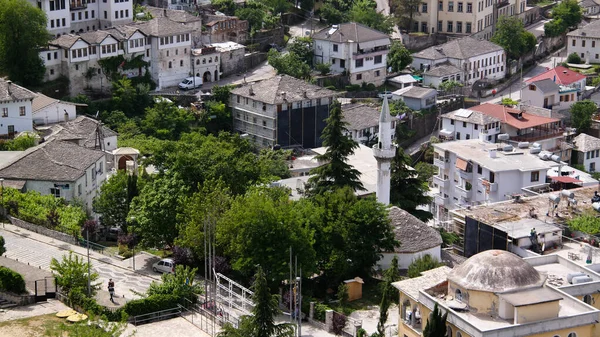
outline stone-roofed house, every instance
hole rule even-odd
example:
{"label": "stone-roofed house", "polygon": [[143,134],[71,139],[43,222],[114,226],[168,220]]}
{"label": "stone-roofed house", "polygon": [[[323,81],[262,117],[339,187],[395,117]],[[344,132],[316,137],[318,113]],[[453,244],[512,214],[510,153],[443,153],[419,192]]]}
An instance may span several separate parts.
{"label": "stone-roofed house", "polygon": [[390,40],[388,35],[358,23],[352,22],[328,27],[313,34],[315,63],[330,63],[332,72],[337,73],[346,72],[350,77],[350,84],[374,83],[377,87],[385,82],[387,65],[387,56],[390,45]]}
{"label": "stone-roofed house", "polygon": [[335,92],[287,75],[279,75],[272,78],[258,82],[246,84],[231,91],[230,102],[234,124],[234,130],[242,134],[246,134],[260,147],[270,147],[277,145],[286,148],[292,147],[313,148],[322,146],[321,134],[326,124],[325,120],[329,115],[329,107],[335,96]]}
{"label": "stone-roofed house", "polygon": [[106,161],[104,152],[83,147],[69,142],[54,140],[36,146],[25,151],[0,167],[0,178],[10,181],[25,182],[23,191],[36,191],[44,195],[53,195],[57,197],[62,197],[69,201],[79,200],[85,204],[88,211],[92,212],[92,202],[95,196],[99,193],[100,187],[106,179]]}
{"label": "stone-roofed house", "polygon": [[86,106],[86,104],[75,103],[66,101],[63,101],[49,97],[40,93],[36,93],[36,95],[32,102],[32,109],[33,123],[36,125],[42,125],[51,124],[70,121],[76,118],[76,110],[77,106]]}
{"label": "stone-roofed house", "polygon": [[33,131],[32,108],[32,102],[35,97],[35,93],[25,88],[13,83],[9,80],[0,77],[0,106],[2,122],[0,125],[0,138],[10,138],[14,137],[16,133]]}
{"label": "stone-roofed house", "polygon": [[89,149],[93,149],[103,151],[110,153],[117,148],[117,138],[118,134],[114,131],[105,126],[101,122],[86,116],[78,116],[77,118],[66,123],[62,123],[53,125],[49,128],[50,133],[43,138],[46,140],[58,140],[72,143]]}
{"label": "stone-roofed house", "polygon": [[441,120],[442,128],[439,133],[440,139],[445,141],[467,139],[479,139],[493,143],[496,141],[496,137],[500,132],[500,119],[488,115],[481,112],[465,109],[459,109],[454,111],[441,115]]}
{"label": "stone-roofed house", "polygon": [[170,21],[184,25],[192,30],[192,40],[195,46],[202,44],[201,39],[202,23],[203,21],[201,16],[193,14],[189,11],[146,6],[147,10],[149,11],[153,18],[168,18]]}
{"label": "stone-roofed house", "polygon": [[[342,104],[342,111],[345,120],[348,123],[347,128],[349,132],[349,136],[355,141],[361,143],[366,144],[374,142],[378,135],[379,128],[380,108],[375,106],[359,103],[355,104]],[[395,122],[392,122],[392,138],[394,137],[395,131]]]}
{"label": "stone-roofed house", "polygon": [[573,139],[573,145],[575,146],[572,159],[572,164],[578,164],[583,165],[586,171],[591,172],[596,172],[596,167],[600,168],[600,139],[597,138],[584,133],[582,133]]}
{"label": "stone-roofed house", "polygon": [[[470,37],[463,37],[465,38],[455,39],[441,45],[433,46],[419,52],[411,54],[413,58],[412,67],[423,71],[431,77],[440,78],[431,84],[437,85],[448,80],[454,80],[462,83],[471,84],[480,79],[490,79],[497,80],[505,78],[506,68],[506,54],[503,48],[491,42]],[[442,67],[442,69],[436,72],[435,67]],[[454,68],[447,67],[448,64],[454,65]],[[460,69],[459,75],[455,72]]]}
{"label": "stone-roofed house", "polygon": [[580,0],[579,2],[578,0],[580,7],[582,8],[584,16],[590,16],[598,14],[600,12],[600,8],[599,3],[593,0]]}
{"label": "stone-roofed house", "polygon": [[202,43],[207,44],[220,43],[224,43],[231,41],[236,43],[243,44],[247,41],[249,25],[247,20],[242,20],[237,17],[233,16],[211,14],[203,16],[205,29],[202,33]]}
{"label": "stone-roofed house", "polygon": [[411,86],[392,92],[392,99],[394,100],[398,99],[404,101],[409,108],[413,110],[417,110],[428,109],[435,105],[437,100],[437,90],[430,88],[421,87],[415,86]]}
{"label": "stone-roofed house", "polygon": [[567,54],[575,53],[578,54],[585,63],[590,63],[595,64],[600,63],[600,20],[594,20],[582,27],[572,31],[567,34]]}
{"label": "stone-roofed house", "polygon": [[416,259],[428,255],[441,262],[441,251],[442,239],[440,233],[406,211],[395,206],[389,207],[389,218],[395,235],[395,239],[400,242],[400,246],[395,248],[393,252],[383,252],[382,257],[376,264],[384,270],[389,267],[394,256],[398,258],[399,269],[408,269],[408,266]]}

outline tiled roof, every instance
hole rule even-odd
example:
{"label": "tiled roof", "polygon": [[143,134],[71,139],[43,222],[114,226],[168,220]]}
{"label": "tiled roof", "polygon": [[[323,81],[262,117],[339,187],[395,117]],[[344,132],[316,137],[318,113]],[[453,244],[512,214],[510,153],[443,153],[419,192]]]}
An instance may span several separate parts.
{"label": "tiled roof", "polygon": [[343,43],[344,42],[353,41],[358,43],[384,39],[389,39],[389,36],[386,34],[361,24],[353,22],[348,23],[339,24],[337,29],[330,36],[329,31],[333,29],[331,26],[323,29],[317,32],[313,35],[313,39],[326,40]]}
{"label": "tiled roof", "polygon": [[73,182],[85,174],[85,170],[105,155],[103,152],[89,149],[67,142],[57,141],[50,141],[29,149],[16,160],[0,169],[0,177],[5,179],[49,181],[62,182],[60,181]]}
{"label": "tiled roof", "polygon": [[[401,93],[400,96],[420,99],[432,94],[433,93],[437,94],[437,91],[435,89],[415,86],[411,86],[407,88],[400,89]],[[394,92],[395,93],[399,91]]]}
{"label": "tiled roof", "polygon": [[600,38],[600,20],[595,20],[580,28],[568,33],[567,36],[573,36],[591,38]]}
{"label": "tiled roof", "polygon": [[559,90],[559,86],[550,79],[544,79],[535,82],[531,82],[531,84],[535,85],[538,89],[544,93],[548,93],[557,91]]}
{"label": "tiled roof", "polygon": [[465,37],[458,39],[452,40],[444,44],[430,47],[422,51],[412,54],[413,58],[438,59],[447,57],[457,59],[464,59],[503,50],[503,48],[491,42],[484,40],[478,40],[471,37]]}
{"label": "tiled roof", "polygon": [[100,43],[110,35],[109,32],[101,30],[95,30],[97,31],[92,31],[81,33],[80,32],[80,37],[85,41],[90,44],[98,44]]}
{"label": "tiled roof", "polygon": [[[66,141],[73,140],[83,140],[84,142],[83,146],[89,148],[95,148],[96,142],[96,132],[99,122],[91,118],[84,116],[78,116],[76,119],[62,124],[52,126],[54,132],[47,138]],[[104,137],[108,137],[117,136],[117,133],[102,124],[102,132]]]}
{"label": "tiled roof", "polygon": [[[247,84],[241,87],[232,90],[232,94],[250,98],[257,101],[269,104],[279,104],[295,102],[310,99],[329,97],[335,96],[336,92],[309,83],[303,80],[286,75],[279,75],[272,78],[258,82]],[[306,93],[306,98],[303,94]]]}
{"label": "tiled roof", "polygon": [[49,45],[54,45],[63,48],[67,49],[71,48],[76,41],[80,39],[81,39],[81,37],[76,35],[70,34],[64,34],[59,37],[49,42]]}
{"label": "tiled roof", "polygon": [[395,235],[395,239],[400,242],[400,246],[395,248],[393,252],[400,253],[415,253],[436,247],[441,246],[442,240],[440,233],[406,211],[395,206],[389,208],[389,217],[391,225]]}
{"label": "tiled roof", "polygon": [[561,121],[559,119],[544,117],[523,112],[520,120],[517,116],[521,111],[518,109],[510,108],[500,105],[488,103],[482,104],[469,108],[469,110],[478,111],[501,120],[500,121],[518,129],[524,129]]}
{"label": "tiled roof", "polygon": [[[459,109],[454,111],[444,114],[440,117],[465,122],[467,122],[479,125],[484,125],[502,121],[499,119],[494,117],[478,111],[462,109]],[[468,117],[464,117],[460,116],[466,111],[472,112]]]}
{"label": "tiled roof", "polygon": [[573,142],[577,149],[577,151],[584,152],[586,152],[600,149],[600,139],[591,136],[583,133],[573,139]]}
{"label": "tiled roof", "polygon": [[151,15],[155,18],[162,17],[167,17],[171,20],[177,22],[181,22],[186,23],[199,21],[202,19],[198,16],[193,15],[183,10],[179,10],[165,9],[156,7],[146,6]]}
{"label": "tiled roof", "polygon": [[190,33],[192,30],[192,28],[184,25],[185,24],[176,22],[164,17],[157,17],[145,22],[138,23],[132,24],[132,27],[138,28],[145,34],[149,36],[156,36],[158,37],[175,35],[177,34]]}
{"label": "tiled roof", "polygon": [[361,130],[377,126],[379,125],[379,121],[380,111],[375,107],[364,104],[342,104],[342,112],[344,119],[348,124],[348,130]]}
{"label": "tiled roof", "polygon": [[18,100],[31,100],[35,97],[35,93],[25,88],[11,82],[3,78],[0,78],[0,102],[4,102]]}
{"label": "tiled roof", "polygon": [[526,81],[526,83],[530,83],[539,81],[545,79],[550,79],[559,85],[569,85],[575,82],[583,80],[587,77],[581,74],[562,66],[558,66],[534,77]]}

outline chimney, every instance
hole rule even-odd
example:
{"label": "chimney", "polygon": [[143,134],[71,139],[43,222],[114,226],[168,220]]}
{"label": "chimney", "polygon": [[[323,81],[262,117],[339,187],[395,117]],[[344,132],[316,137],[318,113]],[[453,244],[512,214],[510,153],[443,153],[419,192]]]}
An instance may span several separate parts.
{"label": "chimney", "polygon": [[249,87],[249,95],[254,96],[253,86],[252,83]]}
{"label": "chimney", "polygon": [[283,100],[285,101],[286,99],[286,92],[284,91],[282,91],[281,94]]}
{"label": "chimney", "polygon": [[9,95],[12,95],[12,81],[10,80],[8,80],[6,81],[7,85],[7,90]]}
{"label": "chimney", "polygon": [[496,158],[496,151],[498,150],[494,149],[491,149],[487,152],[489,152],[489,157],[492,158]]}
{"label": "chimney", "polygon": [[567,70],[563,70],[563,74],[567,74]]}
{"label": "chimney", "polygon": [[303,97],[305,98],[309,98],[307,96],[307,92],[305,91],[303,91]]}

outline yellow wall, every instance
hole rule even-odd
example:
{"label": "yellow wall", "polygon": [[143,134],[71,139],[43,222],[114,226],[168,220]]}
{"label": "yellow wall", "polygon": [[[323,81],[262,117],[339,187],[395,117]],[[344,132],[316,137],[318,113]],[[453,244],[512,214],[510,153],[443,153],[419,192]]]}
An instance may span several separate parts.
{"label": "yellow wall", "polygon": [[569,333],[574,332],[577,334],[577,337],[598,337],[598,331],[594,327],[594,325],[588,325],[586,326],[581,326],[576,328],[568,329],[558,330],[551,332],[544,333],[532,335],[527,336],[530,337],[555,337],[553,336],[567,337]]}
{"label": "yellow wall", "polygon": [[485,292],[473,290],[469,290],[459,287],[453,282],[449,282],[449,292],[454,298],[456,293],[456,289],[460,289],[462,294],[462,302],[468,304],[470,310],[476,313],[483,314],[497,314],[498,310],[499,303],[498,296],[491,292]]}
{"label": "yellow wall", "polygon": [[[597,309],[600,309],[600,294],[598,293],[592,293],[594,294],[589,294],[591,295],[593,299],[591,304],[590,305]],[[578,299],[583,302],[583,297],[585,296],[574,296]]]}
{"label": "yellow wall", "polygon": [[464,337],[472,337],[465,332],[457,328],[457,327],[450,323],[448,323],[452,331],[450,332],[452,333],[450,337],[455,337],[458,331],[461,332],[461,336]]}
{"label": "yellow wall", "polygon": [[554,302],[549,302],[532,305],[522,306],[516,308],[516,312],[515,323],[518,324],[524,324],[524,323],[541,321],[541,320],[554,318],[558,317],[559,307],[559,301],[552,301]]}

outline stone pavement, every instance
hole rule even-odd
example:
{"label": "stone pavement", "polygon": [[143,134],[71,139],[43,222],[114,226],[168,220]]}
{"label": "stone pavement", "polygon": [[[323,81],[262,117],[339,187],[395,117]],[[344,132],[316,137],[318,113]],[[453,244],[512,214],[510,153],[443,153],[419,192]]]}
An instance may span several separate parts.
{"label": "stone pavement", "polygon": [[0,322],[13,320],[37,316],[55,313],[64,310],[69,309],[69,307],[57,300],[51,299],[46,302],[41,302],[25,306],[14,307],[10,309],[4,310],[0,310]]}
{"label": "stone pavement", "polygon": [[46,270],[39,268],[34,267],[25,263],[20,262],[15,260],[0,256],[0,265],[8,268],[22,275],[24,278],[26,285],[26,287],[30,294],[35,294],[35,280],[41,280],[47,277],[51,277],[52,273]]}
{"label": "stone pavement", "polygon": [[178,317],[172,319],[136,326],[129,324],[128,325],[122,336],[130,336],[133,332],[135,337],[164,337],[168,336],[187,337],[209,337],[211,336],[205,333],[183,318]]}

